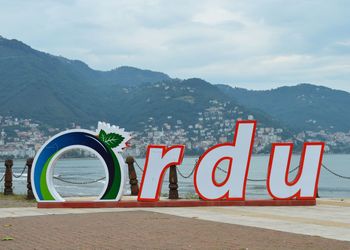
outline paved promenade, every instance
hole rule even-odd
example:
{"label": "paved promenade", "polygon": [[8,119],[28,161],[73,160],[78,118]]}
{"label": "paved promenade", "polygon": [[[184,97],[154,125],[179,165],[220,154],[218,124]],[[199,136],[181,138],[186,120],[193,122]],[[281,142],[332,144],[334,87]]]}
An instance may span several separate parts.
{"label": "paved promenade", "polygon": [[317,206],[295,207],[207,207],[171,209],[173,208],[153,209],[154,211],[190,218],[196,218],[205,220],[240,225],[257,227],[262,228],[307,235],[318,236],[326,238],[346,241],[350,241],[350,201],[338,202],[340,201],[324,200],[320,199]]}
{"label": "paved promenade", "polygon": [[195,219],[254,227],[307,235],[318,236],[331,239],[346,241],[350,241],[350,200],[332,200],[318,199],[318,206],[294,207],[204,207],[182,208],[110,208],[88,209],[38,209],[34,207],[22,208],[0,208],[0,218],[33,216],[57,214],[80,214],[110,212],[139,211],[144,211],[153,212]]}
{"label": "paved promenade", "polygon": [[244,226],[203,220],[194,218],[187,218],[148,211],[122,211],[118,209],[118,212],[101,212],[95,213],[31,216],[0,219],[0,239],[9,239],[0,241],[0,249],[51,249],[162,249],[235,249],[239,250],[266,249],[314,249],[337,250],[350,249],[350,241],[340,241],[318,237]]}

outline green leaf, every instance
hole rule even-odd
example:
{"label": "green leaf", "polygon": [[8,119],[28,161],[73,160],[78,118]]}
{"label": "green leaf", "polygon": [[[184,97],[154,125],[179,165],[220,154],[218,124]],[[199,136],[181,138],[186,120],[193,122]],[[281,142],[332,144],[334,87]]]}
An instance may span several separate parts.
{"label": "green leaf", "polygon": [[107,133],[103,130],[101,130],[99,134],[99,139],[105,143],[105,144],[111,148],[114,148],[118,146],[124,139],[124,137],[120,135],[115,133],[113,133],[105,134]]}
{"label": "green leaf", "polygon": [[9,241],[14,240],[14,238],[9,236],[6,236],[2,238],[2,241]]}
{"label": "green leaf", "polygon": [[99,137],[100,140],[101,138],[101,141],[105,141],[105,139],[107,135],[105,131],[104,130],[100,130]]}

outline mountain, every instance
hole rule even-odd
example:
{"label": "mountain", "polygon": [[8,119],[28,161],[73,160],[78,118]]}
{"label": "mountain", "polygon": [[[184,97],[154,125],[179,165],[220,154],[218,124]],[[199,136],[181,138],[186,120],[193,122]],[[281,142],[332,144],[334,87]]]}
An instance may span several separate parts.
{"label": "mountain", "polygon": [[239,88],[235,88],[225,85],[217,85],[219,89],[231,98],[247,108],[255,108],[269,114],[280,121],[286,126],[297,131],[302,131],[306,130],[315,131],[324,130],[334,132],[339,131],[348,132],[350,129],[350,93],[343,91],[336,90],[321,86],[317,86],[309,84],[300,84],[300,85],[289,87],[281,87],[276,89],[260,91],[250,90]]}
{"label": "mountain", "polygon": [[62,128],[69,126],[72,122],[86,126],[96,125],[97,121],[102,120],[117,124],[126,127],[131,130],[142,130],[150,120],[157,125],[167,124],[174,125],[180,122],[184,125],[194,125],[200,113],[210,109],[214,102],[218,105],[224,105],[227,111],[224,115],[232,120],[239,118],[247,119],[250,114],[259,119],[259,123],[276,127],[278,123],[262,112],[250,110],[236,104],[232,98],[228,98],[215,86],[203,80],[197,78],[185,80],[172,79],[167,75],[163,73],[129,67],[120,67],[110,71],[100,71],[94,70],[84,63],[77,60],[70,60],[63,57],[55,56],[35,50],[20,41],[0,38],[0,114],[34,119],[47,125]]}
{"label": "mountain", "polygon": [[106,84],[110,83],[111,84],[123,85],[128,87],[133,86],[138,86],[142,84],[148,83],[152,83],[171,79],[169,76],[163,73],[149,70],[143,70],[136,68],[128,66],[122,66],[110,71],[104,72],[100,75],[101,79],[98,79],[100,83]]}
{"label": "mountain", "polygon": [[113,70],[104,72],[91,69],[83,62],[50,55],[33,49],[27,45],[17,40],[10,40],[0,37],[0,114],[5,115],[11,115],[21,117],[29,117],[53,126],[65,126],[71,122],[86,123],[91,124],[96,122],[97,117],[104,118],[108,117],[103,110],[109,105],[108,101],[112,99],[118,99],[118,87],[126,86],[130,87],[170,79],[166,74],[129,67],[120,67]]}
{"label": "mountain", "polygon": [[[9,115],[22,118],[30,118],[50,127],[66,128],[72,123],[81,124],[85,127],[96,125],[97,121],[101,120],[117,124],[136,131],[145,130],[145,126],[150,126],[151,122],[158,126],[166,124],[177,126],[179,122],[186,126],[195,126],[195,122],[201,119],[210,124],[220,124],[220,122],[201,117],[210,111],[212,116],[223,119],[232,120],[253,118],[258,120],[260,125],[267,127],[282,128],[290,134],[288,130],[299,131],[307,130],[318,131],[322,129],[333,131],[348,131],[350,122],[350,111],[346,108],[350,106],[350,93],[307,84],[264,91],[256,91],[230,87],[225,85],[213,85],[201,79],[195,78],[185,80],[173,79],[164,73],[124,66],[108,71],[100,71],[92,69],[82,61],[72,60],[38,51],[19,41],[7,39],[0,37],[0,115]],[[210,128],[222,130],[221,126]]]}

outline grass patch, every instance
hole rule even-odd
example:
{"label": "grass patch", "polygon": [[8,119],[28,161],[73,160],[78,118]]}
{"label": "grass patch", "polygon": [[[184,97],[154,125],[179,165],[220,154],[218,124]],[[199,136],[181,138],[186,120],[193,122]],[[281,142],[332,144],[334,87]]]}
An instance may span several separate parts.
{"label": "grass patch", "polygon": [[5,195],[2,193],[0,193],[0,200],[17,201],[21,201],[25,202],[32,203],[36,202],[35,199],[31,200],[27,200],[27,196],[25,195],[14,194],[12,195]]}

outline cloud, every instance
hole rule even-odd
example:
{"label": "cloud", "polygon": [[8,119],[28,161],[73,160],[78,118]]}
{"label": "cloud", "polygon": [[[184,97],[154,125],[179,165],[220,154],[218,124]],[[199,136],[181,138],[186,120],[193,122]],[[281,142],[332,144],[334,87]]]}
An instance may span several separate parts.
{"label": "cloud", "polygon": [[263,89],[302,82],[309,82],[350,91],[349,77],[350,45],[350,22],[348,16],[350,5],[349,1],[276,1],[270,0],[260,1],[181,1],[119,1],[107,0],[98,2],[90,0],[42,1],[35,0],[17,1],[0,1],[0,29],[3,36],[21,40],[37,49],[74,59],[81,59],[95,69],[108,70],[121,65],[128,65],[162,71],[178,78],[201,77],[213,83],[228,83],[242,87]]}

